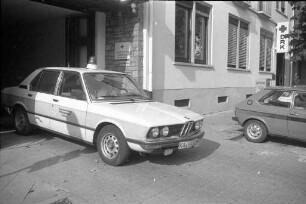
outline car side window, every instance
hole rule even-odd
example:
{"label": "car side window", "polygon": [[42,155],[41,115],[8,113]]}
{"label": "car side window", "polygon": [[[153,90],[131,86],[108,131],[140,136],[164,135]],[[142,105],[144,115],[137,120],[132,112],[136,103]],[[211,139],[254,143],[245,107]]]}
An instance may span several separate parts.
{"label": "car side window", "polygon": [[306,92],[298,92],[294,99],[294,108],[298,109],[302,109],[306,110]]}
{"label": "car side window", "polygon": [[40,92],[44,93],[53,94],[55,90],[56,83],[60,73],[59,71],[48,70],[44,70],[46,71],[43,71],[41,78],[39,81],[39,83],[37,91]]}
{"label": "car side window", "polygon": [[35,91],[35,93],[38,89],[38,85],[42,74],[42,70],[32,81],[30,84],[30,91]]}
{"label": "car side window", "polygon": [[59,92],[59,95],[65,97],[72,98],[80,100],[86,100],[85,92],[84,92],[81,81],[80,74],[76,72],[64,72],[63,75],[62,81]]}
{"label": "car side window", "polygon": [[271,91],[268,95],[264,96],[260,101],[263,105],[275,106],[289,108],[292,101],[293,92],[291,91],[284,91],[274,90],[276,91]]}

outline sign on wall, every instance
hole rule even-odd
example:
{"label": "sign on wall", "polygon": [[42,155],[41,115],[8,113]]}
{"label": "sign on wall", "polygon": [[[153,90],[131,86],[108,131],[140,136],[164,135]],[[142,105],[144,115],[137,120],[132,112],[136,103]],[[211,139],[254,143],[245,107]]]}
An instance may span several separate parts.
{"label": "sign on wall", "polygon": [[289,51],[289,38],[285,38],[285,35],[288,34],[289,34],[289,22],[282,22],[277,24],[277,53],[285,53]]}
{"label": "sign on wall", "polygon": [[115,57],[114,55],[115,60],[130,59],[130,57],[131,43],[129,42],[118,42],[116,43],[115,44]]}

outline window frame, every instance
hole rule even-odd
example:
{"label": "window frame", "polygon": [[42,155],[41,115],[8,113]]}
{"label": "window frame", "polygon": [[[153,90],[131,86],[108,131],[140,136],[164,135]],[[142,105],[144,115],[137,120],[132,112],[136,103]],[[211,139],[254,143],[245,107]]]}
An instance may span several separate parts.
{"label": "window frame", "polygon": [[185,58],[181,57],[177,57],[176,54],[176,38],[177,34],[176,29],[176,25],[175,28],[175,61],[178,62],[190,62],[191,51],[190,40],[191,36],[192,12],[192,8],[190,8],[184,5],[179,2],[175,4],[175,20],[176,18],[176,11],[177,7],[179,7],[187,11],[187,26],[186,24],[187,31],[186,36],[187,34],[186,40],[187,38],[187,45],[184,46],[187,46],[187,54],[186,52],[187,57]]}
{"label": "window frame", "polygon": [[[41,77],[43,72],[43,70],[39,72],[38,73],[34,78],[33,78],[31,82],[30,81],[29,91],[37,92]],[[37,85],[34,90],[33,90],[32,86],[33,88],[33,84],[37,79]]]}
{"label": "window frame", "polygon": [[[235,63],[235,67],[231,66],[229,66],[229,45],[228,43],[227,46],[227,65],[228,69],[243,70],[249,70],[249,54],[250,50],[249,45],[249,40],[250,30],[249,28],[250,22],[247,21],[231,14],[229,14],[228,24],[228,28],[227,39],[229,44],[229,32],[230,19],[237,20],[238,22],[237,27],[236,50]],[[247,25],[246,48],[246,54],[245,58],[246,62],[245,64],[245,68],[241,68],[240,65],[240,46],[241,40],[240,35],[241,27],[241,23],[243,23]]]}
{"label": "window frame", "polygon": [[[270,92],[266,94],[261,98],[260,97],[259,103],[262,105],[268,106],[281,108],[285,108],[290,109],[292,106],[294,96],[294,92],[290,90],[271,90]],[[273,96],[276,92],[281,92],[283,93],[279,96],[277,97],[280,98],[284,93],[285,92],[289,92],[291,96],[289,97],[291,97],[291,101],[289,102],[287,102],[279,101],[283,103],[279,103],[285,105],[285,103],[289,103],[289,105],[287,106],[274,105],[269,103],[264,103],[264,99],[265,100]]]}
{"label": "window frame", "polygon": [[[49,94],[55,95],[56,93],[57,85],[60,77],[61,71],[59,70],[43,70],[37,74],[31,82],[30,85],[30,89],[28,90],[35,92]],[[41,80],[45,73],[48,73],[46,72],[51,72],[58,73],[58,75],[56,81],[54,85],[53,90],[52,92],[48,92],[42,91],[40,90],[40,86],[42,81]],[[32,83],[38,78],[39,78],[38,81],[36,90],[32,90]]]}
{"label": "window frame", "polygon": [[[88,100],[86,98],[86,90],[83,83],[82,76],[79,72],[75,71],[64,70],[62,71],[61,72],[61,73],[59,77],[60,78],[57,86],[55,92],[57,96],[64,97],[66,98],[78,100],[84,101]],[[80,99],[68,96],[62,95],[61,94],[61,90],[63,85],[65,73],[73,73],[77,75],[78,75],[78,79],[80,80],[80,84],[84,95],[85,97],[84,99]]]}
{"label": "window frame", "polygon": [[[271,73],[272,69],[272,61],[274,53],[273,49],[274,39],[273,33],[268,31],[261,28],[260,30],[259,47],[259,72],[267,72]],[[267,63],[268,65],[267,56],[268,56],[267,53],[268,53],[267,50],[268,49],[267,44],[268,44],[267,41],[269,39],[271,40],[270,53],[270,59],[269,64],[270,62],[270,70],[267,70]],[[263,36],[264,42],[264,52],[263,54],[264,62],[263,71],[261,68],[261,55],[262,57],[261,48],[261,42]]]}
{"label": "window frame", "polygon": [[[276,1],[276,10],[280,12],[281,12],[281,13],[286,15],[287,14],[286,1]],[[284,8],[284,10],[281,9]],[[283,6],[285,7],[282,7]]]}
{"label": "window frame", "polygon": [[305,94],[306,96],[306,92],[302,91],[296,91],[293,97],[293,103],[292,107],[293,109],[302,110],[306,111],[306,108],[302,107],[296,106],[296,100],[295,102],[296,97],[300,94]]}
{"label": "window frame", "polygon": [[[176,1],[175,6],[183,7],[188,8],[190,13],[188,27],[189,25],[188,36],[188,55],[187,59],[183,59],[179,57],[177,57],[176,53],[176,49],[174,54],[175,58],[175,63],[185,63],[203,66],[209,66],[211,63],[211,41],[210,43],[211,35],[211,20],[212,6],[204,2],[192,1],[192,7],[189,7],[182,5],[185,4],[179,1]],[[197,15],[199,15],[205,19],[205,23],[204,33],[203,35],[205,39],[203,43],[205,47],[202,52],[205,56],[203,56],[204,60],[198,60],[195,55],[196,53],[195,49],[196,49],[195,41],[196,35],[196,19]],[[197,8],[197,4],[200,7],[205,7],[205,9],[209,12],[202,11],[201,8]],[[176,22],[175,25],[175,36],[177,35],[176,28]],[[176,43],[176,39],[175,42],[175,47],[177,46]],[[176,18],[176,11],[175,13],[175,20]]]}

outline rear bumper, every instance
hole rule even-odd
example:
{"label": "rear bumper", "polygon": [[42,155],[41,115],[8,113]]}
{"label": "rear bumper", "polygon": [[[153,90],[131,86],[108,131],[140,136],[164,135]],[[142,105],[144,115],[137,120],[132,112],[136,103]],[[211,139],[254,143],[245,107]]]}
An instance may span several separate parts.
{"label": "rear bumper", "polygon": [[195,133],[186,137],[182,137],[173,139],[169,139],[161,141],[143,141],[127,139],[128,142],[133,143],[138,145],[144,150],[147,152],[152,152],[158,150],[170,148],[176,148],[178,147],[180,142],[184,142],[191,141],[197,139],[203,139],[205,133],[204,131],[200,131],[200,132]]}

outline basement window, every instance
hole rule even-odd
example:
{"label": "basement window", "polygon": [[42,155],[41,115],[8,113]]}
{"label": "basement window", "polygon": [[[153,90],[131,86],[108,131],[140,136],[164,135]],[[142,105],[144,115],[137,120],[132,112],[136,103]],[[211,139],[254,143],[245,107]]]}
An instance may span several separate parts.
{"label": "basement window", "polygon": [[218,99],[218,103],[224,103],[228,102],[228,96],[219,96]]}
{"label": "basement window", "polygon": [[183,99],[179,100],[175,100],[174,102],[175,106],[180,107],[189,107],[190,101],[190,99]]}
{"label": "basement window", "polygon": [[254,94],[246,94],[246,98],[248,98]]}

